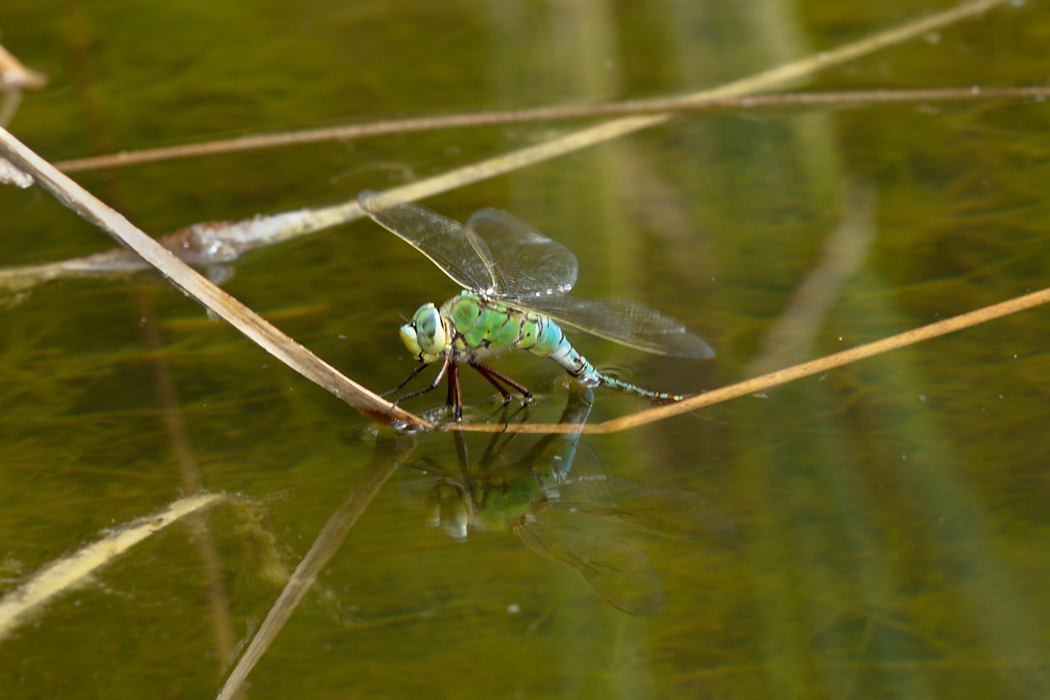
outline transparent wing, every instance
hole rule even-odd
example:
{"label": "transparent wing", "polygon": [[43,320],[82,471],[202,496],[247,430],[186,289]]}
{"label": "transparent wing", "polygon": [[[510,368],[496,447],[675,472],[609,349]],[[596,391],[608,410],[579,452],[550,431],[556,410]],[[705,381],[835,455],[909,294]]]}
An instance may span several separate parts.
{"label": "transparent wing", "polygon": [[675,320],[645,305],[625,299],[586,300],[563,296],[576,284],[578,261],[570,251],[509,214],[493,209],[482,209],[473,215],[466,226],[422,206],[396,201],[372,190],[363,190],[358,197],[359,205],[375,222],[394,233],[424,254],[454,281],[464,288],[495,295],[519,309],[544,314],[567,326],[625,345],[658,354],[690,358],[706,358],[715,356],[710,346]]}
{"label": "transparent wing", "polygon": [[616,607],[631,614],[652,615],[661,611],[665,604],[665,595],[659,579],[648,557],[644,552],[622,542],[596,536],[559,523],[536,521],[523,523],[516,530],[526,545],[542,556],[564,563],[574,569],[598,595]]}
{"label": "transparent wing", "polygon": [[699,494],[693,492],[648,486],[624,478],[602,475],[591,479],[572,479],[558,488],[558,498],[550,502],[561,509],[588,513],[594,515],[611,516],[638,528],[664,536],[683,538],[695,538],[730,535],[735,531],[734,523]]}
{"label": "transparent wing", "polygon": [[690,491],[647,486],[621,477],[605,476],[603,487],[608,490],[604,501],[588,503],[584,500],[577,505],[577,509],[603,515],[610,515],[641,529],[668,537],[694,538],[732,535],[736,529],[735,523],[715,507],[702,495]]}
{"label": "transparent wing", "polygon": [[676,320],[652,308],[630,300],[617,298],[598,300],[589,300],[563,296],[544,298],[517,297],[503,301],[521,310],[533,311],[549,316],[562,325],[589,333],[624,345],[660,355],[699,359],[713,357],[716,353],[705,341],[689,331]]}
{"label": "transparent wing", "polygon": [[558,484],[544,488],[551,506],[567,512],[583,512],[594,515],[614,517],[635,527],[664,536],[683,538],[694,538],[731,535],[735,530],[735,524],[703,496],[695,492],[645,485],[629,479],[604,474],[599,461],[593,450],[584,445],[577,447],[575,458],[568,473]]}
{"label": "transparent wing", "polygon": [[357,201],[366,214],[377,223],[398,236],[424,254],[458,285],[471,290],[497,289],[502,283],[488,246],[476,234],[459,223],[422,206],[397,201],[371,190],[365,190],[358,194]]}
{"label": "transparent wing", "polygon": [[498,293],[505,296],[540,297],[565,295],[575,285],[578,273],[578,263],[576,257],[568,248],[548,238],[528,224],[505,212],[487,207],[474,213],[468,221],[466,226],[486,241],[502,283],[496,286]]}

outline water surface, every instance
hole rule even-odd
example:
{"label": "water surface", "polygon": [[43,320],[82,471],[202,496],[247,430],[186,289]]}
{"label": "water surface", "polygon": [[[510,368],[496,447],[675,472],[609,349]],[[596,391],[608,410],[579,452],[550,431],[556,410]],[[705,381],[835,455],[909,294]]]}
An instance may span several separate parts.
{"label": "water surface", "polygon": [[[629,616],[600,599],[570,567],[539,557],[511,532],[471,532],[462,543],[427,525],[409,470],[398,471],[376,497],[249,679],[248,697],[953,697],[1046,697],[1048,691],[1050,536],[1046,309],[1035,310],[634,431],[579,439],[606,474],[654,487],[700,493],[736,530],[703,539],[667,539],[609,518],[569,513],[571,525],[646,552],[667,600],[656,616]],[[38,612],[0,644],[0,697],[210,697],[318,532],[367,467],[375,446],[367,419],[283,366],[158,279],[138,274],[121,280],[64,280],[0,298],[0,592],[109,529],[150,513],[197,488],[237,495],[190,526],[169,527]],[[628,296],[665,310],[712,343],[719,357],[703,364],[648,356],[593,338],[578,339],[589,360],[656,389],[696,393],[1045,287],[1050,269],[1050,213],[1045,194],[1049,114],[1044,102],[993,102],[698,114],[607,144],[428,200],[425,204],[461,221],[485,205],[509,211],[577,252],[580,296]],[[4,46],[52,79],[45,91],[27,95],[9,129],[50,160],[256,133],[391,118],[691,93],[951,7],[933,0],[884,2],[414,3],[91,3],[8,0],[0,10]],[[152,235],[192,224],[333,203],[520,148],[576,127],[554,123],[393,136],[177,161],[77,175],[79,181]],[[413,366],[396,333],[402,317],[458,291],[428,260],[370,222],[360,221],[237,261],[226,289],[353,378],[378,391],[394,387]],[[1039,2],[1016,3],[814,76],[790,88],[811,90],[1024,85],[1044,80],[1050,13]],[[105,250],[110,241],[40,191],[2,188],[0,265],[29,265]],[[499,359],[499,367],[541,394],[532,420],[557,420],[566,402],[555,365],[523,354]],[[408,461],[456,469],[456,450],[449,434],[421,436]],[[603,420],[646,407],[637,399],[598,390],[590,420]],[[466,374],[465,392],[482,413],[493,411],[485,382]],[[526,453],[538,438],[522,436],[506,447],[509,461]],[[411,402],[413,411],[441,405],[439,395]],[[489,438],[474,436],[468,450],[480,456]]]}

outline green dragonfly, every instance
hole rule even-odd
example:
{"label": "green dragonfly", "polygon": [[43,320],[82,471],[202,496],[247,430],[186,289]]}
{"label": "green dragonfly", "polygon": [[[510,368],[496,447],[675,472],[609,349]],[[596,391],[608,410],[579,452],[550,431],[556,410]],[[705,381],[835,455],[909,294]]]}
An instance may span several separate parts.
{"label": "green dragonfly", "polygon": [[369,217],[420,251],[466,291],[437,307],[432,303],[423,304],[400,330],[402,341],[421,365],[392,393],[397,392],[428,366],[440,361],[442,366],[431,386],[399,398],[398,402],[437,388],[447,372],[449,381],[448,406],[454,407],[456,421],[462,418],[462,400],[457,366],[465,361],[495,386],[506,401],[512,397],[504,385],[531,399],[528,389],[480,361],[487,355],[515,347],[552,360],[587,387],[607,387],[662,402],[680,401],[684,396],[645,389],[601,373],[569,344],[561,325],[652,353],[687,358],[713,358],[711,346],[673,319],[640,303],[623,299],[585,300],[567,296],[577,280],[578,263],[574,253],[508,213],[490,208],[479,210],[463,225],[422,206],[397,201],[367,189],[359,194],[358,203]]}

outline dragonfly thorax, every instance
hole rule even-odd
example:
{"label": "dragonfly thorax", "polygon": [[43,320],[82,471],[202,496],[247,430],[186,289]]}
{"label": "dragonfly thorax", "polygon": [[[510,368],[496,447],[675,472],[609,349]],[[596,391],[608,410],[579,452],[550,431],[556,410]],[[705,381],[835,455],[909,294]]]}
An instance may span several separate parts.
{"label": "dragonfly thorax", "polygon": [[445,326],[445,322],[440,313],[433,303],[427,303],[419,308],[408,323],[400,327],[400,336],[406,347],[418,361],[428,364],[435,362],[445,354],[448,346],[449,335]]}

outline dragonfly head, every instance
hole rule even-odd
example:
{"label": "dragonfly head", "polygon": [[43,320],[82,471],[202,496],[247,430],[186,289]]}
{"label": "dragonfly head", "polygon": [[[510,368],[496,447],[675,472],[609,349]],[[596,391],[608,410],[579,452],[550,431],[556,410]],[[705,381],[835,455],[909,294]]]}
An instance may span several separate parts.
{"label": "dragonfly head", "polygon": [[447,483],[441,483],[434,487],[427,496],[425,507],[428,525],[435,527],[440,525],[448,536],[458,541],[467,539],[470,518],[469,497],[458,488]]}
{"label": "dragonfly head", "polygon": [[433,303],[427,303],[418,309],[409,322],[400,327],[401,338],[406,347],[418,361],[428,364],[434,362],[444,354],[448,338],[444,322],[438,310]]}

